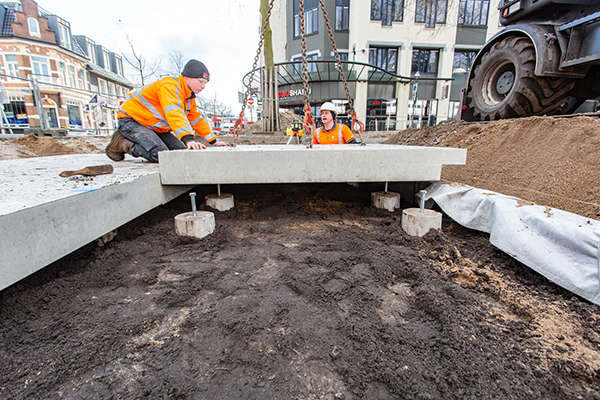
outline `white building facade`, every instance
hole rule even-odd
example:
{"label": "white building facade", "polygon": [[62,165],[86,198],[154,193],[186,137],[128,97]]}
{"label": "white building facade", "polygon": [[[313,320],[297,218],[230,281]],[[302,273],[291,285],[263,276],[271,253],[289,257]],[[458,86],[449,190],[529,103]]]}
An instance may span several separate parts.
{"label": "white building facade", "polygon": [[[337,50],[344,64],[350,95],[359,119],[364,122],[367,130],[400,130],[409,126],[418,127],[431,125],[457,117],[461,91],[466,85],[467,73],[477,52],[491,36],[500,30],[496,0],[323,0],[331,26]],[[275,0],[271,20],[275,62],[279,69],[279,105],[301,113],[303,101],[301,77],[301,46],[299,0]],[[304,0],[305,32],[310,81],[309,86],[311,106],[314,114],[323,101],[333,101],[343,110],[347,98],[344,87],[339,82],[339,76],[326,72],[336,68],[333,49],[319,0]]]}

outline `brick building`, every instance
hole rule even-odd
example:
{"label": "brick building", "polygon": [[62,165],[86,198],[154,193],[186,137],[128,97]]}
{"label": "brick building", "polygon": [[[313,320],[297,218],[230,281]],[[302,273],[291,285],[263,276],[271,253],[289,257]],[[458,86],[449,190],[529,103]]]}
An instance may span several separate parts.
{"label": "brick building", "polygon": [[0,80],[4,88],[4,125],[8,124],[16,134],[29,127],[56,128],[66,128],[72,131],[84,131],[107,135],[116,125],[116,113],[119,103],[135,85],[124,77],[121,56],[110,51],[84,36],[73,36],[69,22],[40,8],[34,0],[22,0],[17,2],[0,2]]}

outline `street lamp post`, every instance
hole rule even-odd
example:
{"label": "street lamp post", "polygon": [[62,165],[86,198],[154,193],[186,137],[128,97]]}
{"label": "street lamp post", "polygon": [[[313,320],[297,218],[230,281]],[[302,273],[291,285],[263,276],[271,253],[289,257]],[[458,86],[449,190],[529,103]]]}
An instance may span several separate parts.
{"label": "street lamp post", "polygon": [[418,70],[415,74],[415,82],[412,89],[412,108],[410,120],[410,126],[412,129],[413,125],[414,115],[416,104],[418,97],[418,80],[420,76],[420,74]]}

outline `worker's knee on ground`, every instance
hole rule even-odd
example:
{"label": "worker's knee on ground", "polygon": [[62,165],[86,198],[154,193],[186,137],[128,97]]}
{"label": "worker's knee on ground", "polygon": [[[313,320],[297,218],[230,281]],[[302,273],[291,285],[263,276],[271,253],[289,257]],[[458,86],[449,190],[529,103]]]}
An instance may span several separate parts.
{"label": "worker's knee on ground", "polygon": [[148,151],[148,161],[156,163],[158,163],[158,153],[161,151],[168,151],[169,149],[164,145],[160,146],[158,146],[154,147]]}
{"label": "worker's knee on ground", "polygon": [[158,163],[158,153],[161,151],[165,151],[169,150],[166,145],[162,144],[154,144],[151,148],[146,149],[139,144],[135,143],[132,146],[132,155],[136,157],[142,157],[153,163]]}

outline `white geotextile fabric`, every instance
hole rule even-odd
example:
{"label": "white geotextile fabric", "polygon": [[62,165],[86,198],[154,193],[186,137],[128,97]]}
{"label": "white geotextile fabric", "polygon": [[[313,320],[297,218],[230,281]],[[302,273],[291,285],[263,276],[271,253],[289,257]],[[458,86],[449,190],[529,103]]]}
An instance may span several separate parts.
{"label": "white geotextile fabric", "polygon": [[596,304],[600,304],[600,221],[586,218],[582,216],[561,210],[537,205],[525,205],[520,199],[464,185],[443,183],[434,183],[427,188],[426,199],[432,198],[448,216],[465,227],[490,233],[490,243],[562,287]]}

